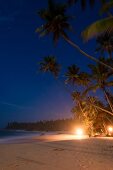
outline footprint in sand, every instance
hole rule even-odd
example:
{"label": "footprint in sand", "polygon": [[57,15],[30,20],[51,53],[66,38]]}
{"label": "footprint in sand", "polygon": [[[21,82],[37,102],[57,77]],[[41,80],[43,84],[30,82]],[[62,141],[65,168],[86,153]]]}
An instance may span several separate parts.
{"label": "footprint in sand", "polygon": [[65,149],[60,148],[57,148],[53,149],[53,151],[64,151]]}

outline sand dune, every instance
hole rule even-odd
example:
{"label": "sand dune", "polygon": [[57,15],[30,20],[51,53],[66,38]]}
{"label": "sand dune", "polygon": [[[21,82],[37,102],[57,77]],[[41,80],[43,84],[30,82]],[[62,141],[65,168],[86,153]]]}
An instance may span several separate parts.
{"label": "sand dune", "polygon": [[14,141],[14,140],[8,144],[8,143],[4,144],[0,144],[0,170],[113,170],[113,138],[92,138],[76,139],[73,135],[69,135],[71,136],[64,134],[66,135],[44,135],[39,137],[35,137],[19,140]]}

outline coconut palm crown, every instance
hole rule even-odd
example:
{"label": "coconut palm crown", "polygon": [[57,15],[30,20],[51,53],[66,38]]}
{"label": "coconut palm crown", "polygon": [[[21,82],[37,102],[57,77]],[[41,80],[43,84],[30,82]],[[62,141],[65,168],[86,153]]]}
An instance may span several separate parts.
{"label": "coconut palm crown", "polygon": [[[113,76],[113,71],[109,70],[109,69],[104,67],[100,64],[95,64],[97,65],[90,64],[89,67],[91,71],[91,77],[90,77],[93,81],[93,85],[95,80],[96,85],[95,83],[95,86],[94,84],[95,88],[99,89],[97,88],[103,88],[113,86],[113,80],[109,78],[112,76]],[[110,64],[110,61],[113,65],[113,60],[111,59],[106,59],[102,57],[100,57],[99,60],[103,61],[109,64]]]}
{"label": "coconut palm crown", "polygon": [[40,68],[38,69],[43,72],[50,72],[56,77],[58,77],[59,71],[60,73],[60,68],[61,68],[60,64],[58,64],[55,57],[53,56],[46,56],[48,57],[44,57],[43,62],[42,60],[39,64]]}
{"label": "coconut palm crown", "polygon": [[68,67],[67,73],[65,74],[66,80],[65,82],[68,83],[70,83],[74,85],[82,85],[87,86],[89,82],[89,77],[87,73],[81,72],[79,68],[75,65],[73,63],[73,65]]}
{"label": "coconut palm crown", "polygon": [[110,58],[112,58],[113,46],[113,32],[110,33],[106,32],[102,34],[97,37],[96,42],[97,42],[97,46],[96,51],[100,51],[103,56],[104,51],[105,52],[108,52]]}
{"label": "coconut palm crown", "polygon": [[44,20],[45,20],[45,24],[38,28],[37,28],[36,32],[39,32],[40,34],[40,36],[42,36],[46,35],[50,33],[53,33],[53,39],[56,44],[61,35],[67,36],[66,32],[64,31],[72,29],[71,28],[71,27],[69,23],[68,24],[69,16],[66,15],[67,5],[65,4],[57,4],[52,1],[54,0],[48,0],[48,7],[47,9],[43,9],[38,12],[39,16]]}

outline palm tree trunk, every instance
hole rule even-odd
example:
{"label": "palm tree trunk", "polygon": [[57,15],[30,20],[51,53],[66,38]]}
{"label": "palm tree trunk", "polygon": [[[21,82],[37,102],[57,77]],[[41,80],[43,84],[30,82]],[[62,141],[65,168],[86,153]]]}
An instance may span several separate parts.
{"label": "palm tree trunk", "polygon": [[105,95],[106,100],[108,103],[111,109],[111,110],[113,114],[113,106],[109,98],[105,89],[104,87],[103,89],[102,89]]}
{"label": "palm tree trunk", "polygon": [[107,130],[104,120],[103,121],[103,125],[105,132],[106,136],[107,134]]}
{"label": "palm tree trunk", "polygon": [[83,115],[85,116],[84,112],[83,111],[83,110],[79,100],[78,103],[78,104]]}
{"label": "palm tree trunk", "polygon": [[93,106],[98,109],[103,111],[113,116],[113,113],[107,110],[102,108],[99,106],[97,106],[93,104],[90,104]]}
{"label": "palm tree trunk", "polygon": [[113,124],[113,123],[110,118],[106,117],[106,119],[111,123],[109,124]]}
{"label": "palm tree trunk", "polygon": [[110,66],[106,64],[101,61],[100,61],[94,57],[88,54],[82,50],[79,46],[74,43],[68,38],[64,35],[61,36],[64,38],[65,42],[66,41],[75,48],[82,54],[89,58],[90,59],[96,62],[97,63],[99,63],[112,70],[113,70],[113,67]]}

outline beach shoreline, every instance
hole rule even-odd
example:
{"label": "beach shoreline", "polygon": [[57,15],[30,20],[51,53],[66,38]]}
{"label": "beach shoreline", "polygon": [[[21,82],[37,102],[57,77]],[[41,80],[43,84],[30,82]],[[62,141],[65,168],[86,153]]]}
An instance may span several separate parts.
{"label": "beach shoreline", "polygon": [[113,163],[112,159],[113,155],[113,138],[90,138],[86,137],[82,139],[74,139],[74,135],[64,134],[47,134],[39,136],[34,136],[17,140],[13,140],[7,143],[1,143],[0,146],[0,152],[2,156],[0,158],[0,170],[37,170],[35,169],[44,170],[74,170],[72,169],[81,170],[112,170],[113,168]]}

